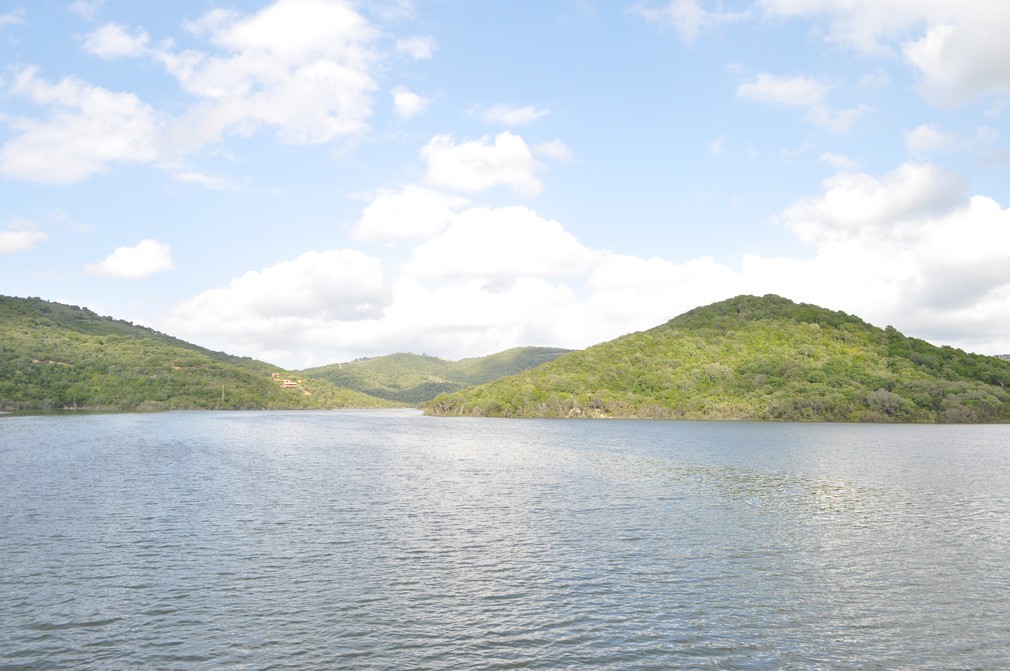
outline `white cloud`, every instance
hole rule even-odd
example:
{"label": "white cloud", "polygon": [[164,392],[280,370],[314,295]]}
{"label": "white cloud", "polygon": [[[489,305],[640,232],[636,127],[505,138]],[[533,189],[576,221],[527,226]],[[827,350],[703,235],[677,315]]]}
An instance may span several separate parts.
{"label": "white cloud", "polygon": [[680,264],[657,257],[646,259],[629,255],[605,253],[586,279],[588,295],[580,309],[582,316],[573,320],[575,327],[594,332],[594,343],[621,334],[654,327],[689,309],[739,294],[752,292],[756,289],[746,283],[740,273],[706,256]]}
{"label": "white cloud", "polygon": [[441,231],[456,214],[457,210],[468,203],[465,198],[413,186],[409,186],[399,191],[380,193],[364,210],[352,233],[353,237],[360,239],[392,241],[429,238]]}
{"label": "white cloud", "polygon": [[407,120],[426,111],[432,102],[430,98],[423,97],[411,91],[403,86],[396,86],[392,91],[394,111],[399,118]]}
{"label": "white cloud", "polygon": [[753,101],[768,104],[780,104],[803,108],[813,108],[824,106],[830,87],[823,83],[810,78],[799,76],[792,77],[771,75],[767,73],[760,73],[753,82],[740,84],[737,89],[737,95],[742,98]]}
{"label": "white cloud", "polygon": [[368,352],[373,341],[382,344],[388,321],[382,317],[392,298],[390,280],[380,261],[355,250],[344,249],[321,252],[309,252],[259,271],[251,271],[231,281],[227,287],[205,291],[176,305],[165,320],[165,328],[174,334],[227,344],[229,351],[246,353],[293,366],[329,363],[335,360],[315,360],[304,352],[308,349],[327,352]]}
{"label": "white cloud", "polygon": [[959,208],[944,219],[925,223],[917,241],[918,256],[924,269],[915,295],[926,308],[965,308],[986,297],[993,289],[1010,287],[1010,210],[1003,209],[991,198],[975,195],[966,206]]}
{"label": "white cloud", "polygon": [[[492,290],[485,282],[474,280],[431,288],[409,277],[401,277],[391,287],[390,302],[379,319],[340,319],[310,318],[276,315],[264,317],[239,307],[245,294],[225,293],[206,302],[194,300],[181,304],[164,328],[173,333],[184,333],[204,340],[219,338],[233,352],[237,351],[295,368],[345,361],[364,355],[378,355],[401,351],[423,352],[456,358],[481,355],[528,343],[559,342],[556,316],[571,304],[573,297],[570,288],[535,278],[522,278]],[[221,316],[214,312],[219,304],[227,311]]]}
{"label": "white cloud", "polygon": [[219,191],[235,191],[242,190],[242,187],[235,181],[225,177],[210,175],[197,171],[182,171],[172,175],[173,179],[180,182],[200,185],[212,190]]}
{"label": "white cloud", "polygon": [[187,92],[203,100],[176,121],[168,138],[169,146],[185,153],[228,135],[248,135],[264,127],[275,129],[282,141],[298,144],[325,143],[365,132],[372,112],[373,94],[377,86],[370,72],[379,57],[372,45],[380,34],[347,2],[336,0],[278,0],[249,17],[225,10],[213,10],[187,26],[194,35],[205,37],[223,53],[219,55],[197,51],[159,51],[156,56]]}
{"label": "white cloud", "polygon": [[170,246],[166,243],[151,239],[145,239],[133,247],[118,247],[113,253],[100,263],[88,265],[85,269],[88,274],[108,276],[125,279],[142,279],[156,273],[173,270],[175,266],[172,260]]}
{"label": "white cloud", "polygon": [[1000,140],[1000,133],[995,129],[984,126],[977,127],[972,133],[966,133],[943,129],[936,124],[923,124],[910,131],[902,132],[909,152],[914,156],[948,153],[970,150],[978,148],[987,153]]}
{"label": "white cloud", "polygon": [[714,154],[719,154],[723,151],[725,144],[725,138],[726,137],[722,136],[709,142],[708,147],[709,153]]}
{"label": "white cloud", "polygon": [[[702,30],[745,19],[749,16],[748,12],[736,12],[723,10],[721,2],[704,3],[700,0],[668,0],[658,7],[648,2],[637,2],[629,11],[652,23],[674,28],[682,42],[689,44],[695,41]],[[715,9],[706,9],[705,4],[715,5]]]}
{"label": "white cloud", "polygon": [[[944,106],[956,106],[983,96],[1010,94],[1010,41],[1005,38],[1010,26],[1010,3],[986,0],[811,0],[756,0],[754,4],[765,16],[773,18],[804,18],[820,24],[813,33],[823,35],[828,42],[869,55],[891,57],[900,54],[921,76],[919,91],[928,100]],[[703,29],[750,16],[750,12],[725,11],[717,2],[707,5],[700,0],[668,0],[658,6],[645,2],[636,3],[631,11],[651,22],[673,27],[685,44],[694,41]],[[890,77],[880,69],[861,78],[860,87],[871,88],[889,85]]]}
{"label": "white cloud", "polygon": [[583,274],[597,260],[598,254],[583,246],[556,221],[542,219],[533,211],[521,205],[497,209],[471,208],[456,216],[439,236],[415,248],[412,259],[404,268],[411,276],[449,279],[478,278],[491,280],[524,276],[552,277]]}
{"label": "white cloud", "polygon": [[23,24],[25,13],[23,9],[19,9],[4,14],[0,14],[0,30],[6,26]]}
{"label": "white cloud", "polygon": [[988,0],[913,0],[759,0],[765,14],[782,17],[800,17],[828,21],[824,36],[831,42],[869,54],[888,55],[900,52],[922,77],[919,90],[924,97],[941,105],[958,105],[978,97],[995,94],[1004,95],[1010,92],[1010,42],[1004,38],[1010,26],[1010,4]]}
{"label": "white cloud", "polygon": [[964,184],[957,176],[935,165],[908,162],[880,179],[862,173],[842,172],[825,181],[825,193],[821,196],[799,200],[780,215],[779,221],[795,232],[806,242],[822,244],[854,239],[871,239],[878,243],[903,244],[910,236],[914,236],[921,221],[942,217],[964,203]]}
{"label": "white cloud", "polygon": [[[292,367],[304,367],[399,351],[427,352],[447,356],[475,356],[529,343],[561,342],[561,332],[570,326],[562,317],[576,299],[569,287],[536,277],[519,277],[492,284],[482,279],[467,279],[434,287],[405,274],[390,282],[378,259],[351,258],[359,252],[339,251],[310,253],[260,272],[253,272],[232,281],[228,288],[205,292],[177,305],[162,327],[169,332],[191,338]],[[343,262],[349,266],[341,279],[317,277],[321,272]]]}
{"label": "white cloud", "polygon": [[570,307],[575,297],[570,287],[534,277],[523,277],[493,286],[480,280],[469,280],[445,286],[429,287],[410,277],[405,277],[396,283],[394,304],[387,310],[388,320],[379,338],[386,346],[385,351],[424,351],[434,353],[451,352],[453,357],[474,356],[503,350],[521,343],[558,342],[560,338],[557,315]]}
{"label": "white cloud", "polygon": [[[946,18],[953,3],[942,0],[849,0],[842,2],[834,0],[758,0],[767,15],[786,17],[796,17],[827,18],[828,25],[824,35],[828,41],[869,54],[883,54],[891,51],[888,43],[907,35],[908,31],[925,22],[932,22]],[[977,3],[979,0],[961,0],[961,4]]]}
{"label": "white cloud", "polygon": [[140,28],[131,35],[122,25],[111,23],[100,27],[87,36],[82,45],[85,51],[106,60],[110,60],[121,57],[138,57],[147,53],[150,36]]}
{"label": "white cloud", "polygon": [[841,170],[852,171],[859,167],[858,162],[845,155],[831,152],[824,152],[819,156],[819,160]]}
{"label": "white cloud", "polygon": [[496,136],[493,145],[486,136],[478,140],[467,140],[457,144],[451,134],[435,136],[420,152],[427,165],[425,180],[430,185],[458,191],[475,192],[503,185],[508,186],[521,196],[534,196],[542,191],[543,185],[537,175],[541,166],[534,157],[529,147],[521,137],[504,131]]}
{"label": "white cloud", "polygon": [[230,334],[247,329],[257,332],[269,331],[273,325],[314,319],[344,321],[366,320],[379,317],[391,298],[388,277],[379,260],[355,250],[343,250],[305,253],[292,260],[279,263],[260,271],[251,271],[233,280],[227,288],[208,290],[177,306],[174,312],[175,318],[184,323],[191,320],[197,323],[186,331],[211,325]]}
{"label": "white cloud", "polygon": [[995,118],[1001,116],[1007,106],[1007,100],[997,100],[988,109],[983,112],[983,116],[990,118]]}
{"label": "white cloud", "polygon": [[437,47],[435,39],[431,36],[414,36],[398,40],[394,46],[397,53],[405,54],[416,60],[430,60],[433,56],[434,52]]}
{"label": "white cloud", "polygon": [[111,162],[151,162],[157,157],[157,139],[159,128],[154,110],[131,93],[116,93],[71,77],[64,78],[53,85],[43,81],[35,68],[26,68],[17,73],[11,87],[12,92],[50,110],[49,117],[44,120],[8,118],[8,124],[18,133],[0,149],[0,174],[16,179],[57,184],[69,184],[106,170]]}
{"label": "white cloud", "polygon": [[573,157],[573,153],[570,147],[560,140],[552,140],[539,143],[532,147],[532,151],[535,156],[561,161],[570,161]]}
{"label": "white cloud", "polygon": [[1010,4],[989,2],[982,8],[969,2],[970,9],[957,11],[955,17],[949,22],[932,25],[920,39],[905,44],[903,50],[905,56],[924,76],[919,90],[924,97],[942,105],[955,105],[990,94],[1010,94],[1010,40],[1005,39],[1010,25]]}
{"label": "white cloud", "polygon": [[[1010,328],[1010,211],[992,199],[981,195],[964,198],[959,179],[934,166],[908,163],[880,179],[864,174],[841,174],[826,182],[823,195],[800,200],[781,215],[781,220],[816,246],[816,258],[806,262],[753,260],[745,272],[752,276],[763,267],[767,275],[779,275],[778,283],[791,274],[802,299],[824,304],[829,296],[838,308],[856,313],[875,323],[891,323],[916,336],[984,352],[996,352]],[[824,280],[834,277],[834,286]]]}
{"label": "white cloud", "polygon": [[[1010,331],[1010,211],[986,196],[966,197],[960,179],[935,165],[907,163],[882,176],[846,171],[826,180],[821,193],[796,201],[777,218],[811,246],[807,258],[765,258],[746,253],[735,267],[704,257],[678,264],[663,258],[643,258],[587,248],[560,224],[521,206],[501,208],[471,207],[462,211],[415,187],[375,199],[377,222],[384,207],[394,219],[412,203],[442,214],[422,229],[429,239],[413,248],[411,260],[396,269],[385,268],[379,260],[348,250],[310,254],[234,279],[229,287],[200,294],[179,306],[167,331],[221,340],[225,349],[302,367],[397,351],[422,351],[452,358],[486,354],[517,345],[534,344],[582,347],[661,323],[692,307],[743,293],[772,293],[853,313],[879,325],[890,323],[909,334],[978,351],[997,351]],[[962,340],[963,333],[978,333],[974,340]]]}
{"label": "white cloud", "polygon": [[845,244],[824,245],[816,248],[813,257],[808,259],[780,258],[765,258],[747,253],[741,261],[740,271],[747,293],[756,294],[772,293],[784,296],[796,301],[812,303],[831,309],[849,312],[879,326],[887,324],[903,325],[898,311],[906,285],[917,273],[913,256],[890,249],[886,251],[850,242]]}
{"label": "white cloud", "polygon": [[[346,274],[343,280],[315,278],[310,269],[335,265],[319,257],[350,252],[311,253],[260,272],[247,273],[223,289],[205,292],[178,305],[162,329],[225,349],[294,367],[305,367],[400,351],[424,352],[452,358],[483,355],[519,345],[533,344],[584,347],[637,329],[652,327],[703,301],[722,299],[743,291],[740,274],[707,258],[680,265],[657,259],[644,260],[588,250],[558,225],[522,208],[473,209],[462,214],[434,244],[420,245],[413,261],[400,268],[391,280],[376,258]],[[453,268],[443,266],[443,255],[452,255]],[[477,258],[473,264],[458,257]]]}
{"label": "white cloud", "polygon": [[481,116],[485,122],[510,126],[524,125],[532,123],[548,115],[551,110],[529,106],[511,106],[499,103],[481,111]]}
{"label": "white cloud", "polygon": [[942,131],[936,124],[923,124],[910,131],[903,132],[906,145],[910,153],[917,156],[941,150],[947,150],[956,145],[956,139],[952,133]]}
{"label": "white cloud", "polygon": [[68,11],[88,20],[92,20],[97,13],[105,4],[105,0],[75,0],[68,5]]}
{"label": "white cloud", "polygon": [[863,75],[859,81],[859,86],[864,89],[877,89],[889,87],[891,83],[890,76],[882,68],[878,68],[874,71]]}
{"label": "white cloud", "polygon": [[737,89],[737,95],[743,99],[770,105],[781,105],[799,108],[807,111],[807,120],[817,125],[825,127],[837,132],[847,132],[870,110],[864,106],[833,111],[828,103],[828,94],[832,87],[812,78],[801,76],[779,76],[761,72],[753,81],[740,84]]}
{"label": "white cloud", "polygon": [[0,231],[0,254],[11,254],[29,250],[38,243],[47,241],[49,237],[45,231],[28,229],[18,230],[9,230]]}
{"label": "white cloud", "polygon": [[393,23],[413,19],[416,15],[417,4],[418,0],[374,0],[368,3],[368,11],[382,21],[388,23]]}

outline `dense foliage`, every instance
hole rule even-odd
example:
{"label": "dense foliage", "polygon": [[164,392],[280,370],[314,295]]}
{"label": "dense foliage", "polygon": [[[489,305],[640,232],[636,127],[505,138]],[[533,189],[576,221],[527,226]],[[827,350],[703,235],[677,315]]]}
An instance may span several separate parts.
{"label": "dense foliage", "polygon": [[571,350],[543,347],[522,347],[508,350],[488,356],[451,361],[431,356],[402,353],[303,370],[303,375],[324,379],[336,385],[353,389],[387,400],[415,405],[429,401],[441,393],[455,391],[517,373],[553,360]]}
{"label": "dense foliage", "polygon": [[1010,422],[1010,362],[999,358],[971,354],[909,338],[890,327],[879,329],[853,316],[773,296],[742,296],[686,313],[661,326],[566,355],[536,369],[463,391],[440,395],[425,407],[430,414],[524,417],[622,417],[839,421]]}
{"label": "dense foliage", "polygon": [[[0,409],[13,410],[75,408],[131,410],[156,410],[210,408],[319,408],[384,406],[390,403],[351,390],[339,388],[322,380],[305,379],[300,383],[280,368],[255,360],[214,352],[132,323],[101,317],[87,309],[30,298],[0,297]],[[282,386],[285,379],[291,380],[288,387]]]}

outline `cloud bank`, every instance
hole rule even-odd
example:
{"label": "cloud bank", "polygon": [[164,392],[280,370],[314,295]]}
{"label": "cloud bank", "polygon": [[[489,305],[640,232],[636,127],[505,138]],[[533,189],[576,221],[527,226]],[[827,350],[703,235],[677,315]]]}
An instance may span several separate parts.
{"label": "cloud bank", "polygon": [[[481,355],[518,345],[539,344],[579,348],[662,323],[687,309],[742,293],[772,293],[853,313],[880,325],[891,322],[918,335],[980,351],[1010,351],[1010,212],[988,196],[972,195],[957,174],[933,163],[909,161],[880,176],[860,171],[845,157],[828,157],[838,171],[823,182],[821,193],[799,199],[780,211],[773,222],[796,235],[810,249],[807,258],[764,257],[745,253],[734,265],[703,257],[678,263],[658,257],[646,258],[587,246],[561,224],[526,205],[490,207],[453,193],[460,190],[477,194],[501,185],[524,184],[535,174],[525,141],[517,136],[461,142],[440,135],[424,146],[420,155],[427,165],[449,166],[438,180],[425,173],[426,183],[378,193],[363,208],[353,232],[360,239],[407,246],[408,258],[396,264],[349,249],[312,252],[236,278],[229,286],[204,292],[178,304],[164,328],[200,341],[225,342],[242,353],[303,367],[398,351],[422,351],[452,358]],[[480,180],[454,172],[464,164],[485,169]],[[521,170],[500,157],[523,157]],[[973,340],[962,340],[963,333],[979,334]]]}

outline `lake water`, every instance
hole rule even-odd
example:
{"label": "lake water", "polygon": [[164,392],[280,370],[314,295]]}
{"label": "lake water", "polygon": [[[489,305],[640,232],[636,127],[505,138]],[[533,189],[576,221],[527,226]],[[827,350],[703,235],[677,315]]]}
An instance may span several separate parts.
{"label": "lake water", "polygon": [[224,412],[0,417],[0,669],[998,669],[1010,667],[1010,427],[446,419],[382,412]]}

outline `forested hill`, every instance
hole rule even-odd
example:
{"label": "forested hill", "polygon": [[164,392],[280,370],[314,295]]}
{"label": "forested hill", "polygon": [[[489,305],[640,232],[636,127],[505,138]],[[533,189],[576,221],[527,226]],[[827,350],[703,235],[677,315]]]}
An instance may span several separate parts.
{"label": "forested hill", "polygon": [[546,347],[519,347],[487,356],[451,361],[431,356],[405,353],[356,360],[346,363],[329,365],[302,371],[303,375],[327,380],[332,383],[392,401],[416,405],[430,400],[441,393],[455,391],[470,386],[487,382],[523,371],[553,360],[571,350]]}
{"label": "forested hill", "polygon": [[351,390],[339,388],[323,380],[305,379],[264,362],[211,351],[133,323],[98,316],[91,310],[32,298],[0,297],[0,410],[71,408],[146,410],[209,408],[315,408],[388,406],[388,402]]}
{"label": "forested hill", "polygon": [[525,417],[616,417],[781,420],[947,422],[1010,422],[1010,360],[977,355],[907,337],[892,328],[880,329],[850,315],[769,295],[763,297],[743,296],[690,311],[661,326],[568,354],[536,369],[464,391],[439,396],[425,407],[429,414]]}

